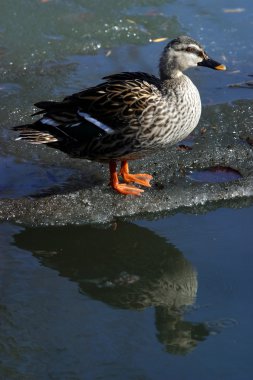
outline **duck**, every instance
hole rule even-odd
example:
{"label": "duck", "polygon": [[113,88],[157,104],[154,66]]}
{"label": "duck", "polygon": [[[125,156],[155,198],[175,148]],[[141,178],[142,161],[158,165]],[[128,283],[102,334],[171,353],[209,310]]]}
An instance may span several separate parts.
{"label": "duck", "polygon": [[[202,66],[216,70],[226,70],[226,66],[210,58],[200,43],[188,36],[179,36],[168,43],[164,48],[160,58],[159,67],[159,77],[143,72],[125,72],[114,74],[104,77],[102,83],[66,97],[61,101],[41,101],[34,104],[39,110],[31,116],[39,116],[35,122],[13,127],[19,134],[16,140],[24,140],[33,144],[43,144],[49,147],[57,149],[67,154],[71,157],[96,161],[109,164],[110,178],[110,185],[119,194],[139,196],[144,190],[140,187],[150,187],[150,181],[154,178],[148,173],[130,173],[128,161],[139,159],[173,145],[187,137],[197,127],[201,114],[201,103],[199,91],[184,71],[190,68]],[[117,167],[120,163],[120,169],[117,173]]]}

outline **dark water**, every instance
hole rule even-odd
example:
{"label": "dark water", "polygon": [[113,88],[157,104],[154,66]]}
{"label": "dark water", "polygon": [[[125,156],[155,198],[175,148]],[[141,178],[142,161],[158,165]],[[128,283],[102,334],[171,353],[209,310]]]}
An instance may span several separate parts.
{"label": "dark water", "polygon": [[177,215],[168,219],[151,222],[141,221],[135,224],[119,223],[108,229],[97,229],[90,226],[25,228],[4,224],[1,229],[1,379],[111,379],[162,379],[172,377],[178,379],[250,379],[252,374],[251,346],[252,338],[252,247],[249,226],[252,222],[252,208],[237,210],[222,209],[203,215]]}
{"label": "dark water", "polygon": [[[0,380],[55,379],[59,380],[92,379],[208,379],[252,380],[252,265],[252,207],[237,208],[229,209],[222,204],[213,211],[201,210],[196,215],[183,213],[155,220],[140,220],[134,223],[119,221],[99,228],[89,225],[26,227],[5,222],[0,228]],[[253,5],[251,1],[238,2],[214,1],[210,4],[199,1],[164,1],[160,0],[118,1],[52,0],[46,1],[16,0],[1,4],[0,23],[0,138],[1,172],[0,198],[13,198],[63,185],[75,171],[66,158],[48,150],[14,143],[10,127],[28,120],[33,110],[32,104],[42,99],[55,99],[94,83],[102,76],[120,70],[143,70],[155,73],[159,54],[164,44],[151,42],[154,38],[165,37],[172,38],[179,34],[188,33],[202,42],[213,57],[226,63],[230,70],[221,76],[207,70],[189,72],[200,90],[208,121],[208,105],[225,104],[240,100],[250,104],[252,90],[248,88],[229,88],[230,84],[248,81],[253,73],[252,64]]]}

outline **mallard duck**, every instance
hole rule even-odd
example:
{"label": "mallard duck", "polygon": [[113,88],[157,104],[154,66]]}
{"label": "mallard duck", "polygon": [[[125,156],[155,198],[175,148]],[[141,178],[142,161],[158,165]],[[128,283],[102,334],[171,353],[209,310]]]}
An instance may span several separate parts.
{"label": "mallard duck", "polygon": [[[36,144],[44,144],[62,151],[73,157],[86,159],[109,163],[110,173],[110,183],[113,189],[122,194],[140,195],[144,190],[131,184],[135,183],[150,188],[151,175],[143,173],[134,175],[129,172],[128,161],[141,158],[148,154],[174,144],[188,136],[197,125],[201,114],[201,102],[198,90],[192,82],[183,72],[190,67],[204,66],[217,70],[226,70],[225,66],[211,59],[200,44],[188,36],[181,36],[167,43],[162,53],[159,66],[160,78],[143,72],[125,72],[104,77],[104,82],[93,87],[66,97],[61,102],[51,101],[42,101],[35,104],[40,110],[33,115],[42,115],[35,123],[13,127],[19,134],[18,140],[24,140]],[[121,163],[119,174],[117,174],[117,162]],[[119,182],[119,175],[123,178],[123,183]]]}

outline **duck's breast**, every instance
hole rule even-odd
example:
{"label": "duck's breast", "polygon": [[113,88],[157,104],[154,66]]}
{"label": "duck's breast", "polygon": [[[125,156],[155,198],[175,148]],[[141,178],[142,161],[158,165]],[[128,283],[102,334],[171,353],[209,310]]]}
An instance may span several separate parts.
{"label": "duck's breast", "polygon": [[150,111],[149,118],[149,123],[146,122],[146,127],[143,127],[143,138],[144,136],[147,144],[160,145],[162,146],[174,144],[188,136],[194,129],[197,125],[199,121],[201,113],[201,102],[198,90],[192,82],[187,76],[183,75],[182,77],[169,81],[165,92],[152,111],[152,119]]}

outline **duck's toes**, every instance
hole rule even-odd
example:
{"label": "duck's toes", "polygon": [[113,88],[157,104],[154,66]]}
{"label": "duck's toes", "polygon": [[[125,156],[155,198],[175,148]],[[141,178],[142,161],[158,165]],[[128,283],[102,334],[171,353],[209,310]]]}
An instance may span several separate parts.
{"label": "duck's toes", "polygon": [[151,187],[150,182],[153,178],[151,175],[144,173],[133,174],[127,173],[121,173],[122,176],[125,182],[128,183],[132,182],[137,183],[143,186],[150,187]]}
{"label": "duck's toes", "polygon": [[145,191],[134,186],[132,186],[128,185],[124,183],[122,184],[115,184],[112,186],[114,190],[121,194],[125,195],[129,195],[140,196],[142,192],[144,192]]}

